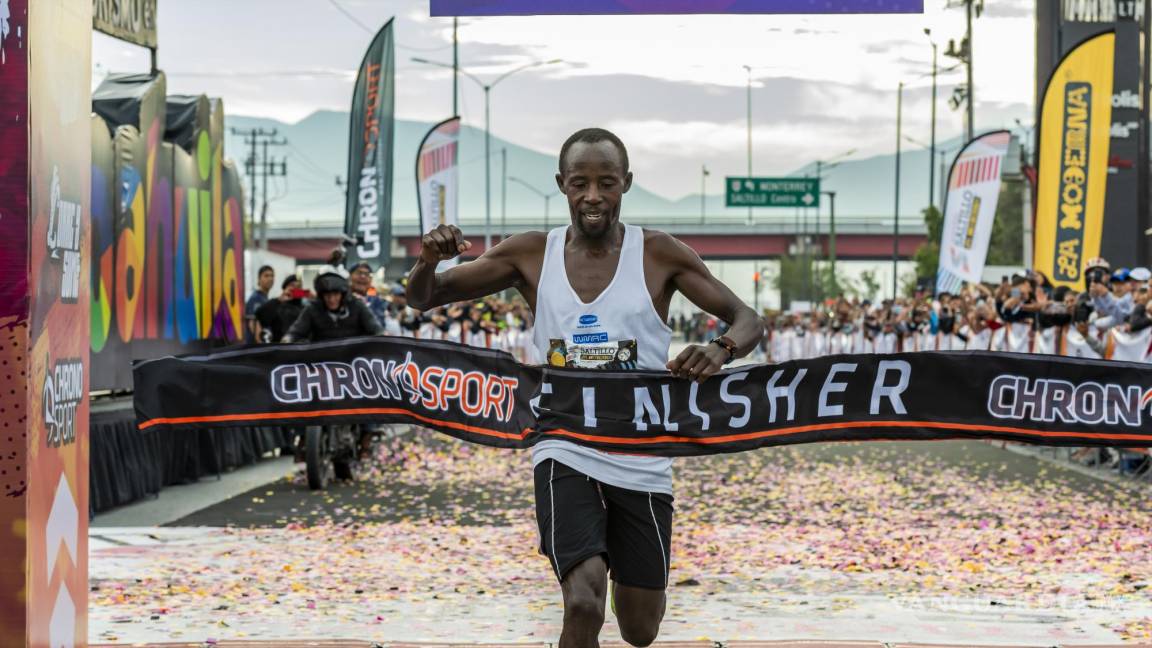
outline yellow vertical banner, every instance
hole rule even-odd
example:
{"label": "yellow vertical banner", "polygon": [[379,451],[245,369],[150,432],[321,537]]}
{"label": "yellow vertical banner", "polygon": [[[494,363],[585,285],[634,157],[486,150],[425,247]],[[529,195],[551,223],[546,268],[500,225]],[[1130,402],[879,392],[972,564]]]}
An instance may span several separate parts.
{"label": "yellow vertical banner", "polygon": [[1103,225],[1109,148],[1115,35],[1109,32],[1087,39],[1067,54],[1050,77],[1044,96],[1040,121],[1038,193],[1034,244],[1036,269],[1047,275],[1055,285],[1083,288],[1081,277],[1084,261],[1099,255]]}

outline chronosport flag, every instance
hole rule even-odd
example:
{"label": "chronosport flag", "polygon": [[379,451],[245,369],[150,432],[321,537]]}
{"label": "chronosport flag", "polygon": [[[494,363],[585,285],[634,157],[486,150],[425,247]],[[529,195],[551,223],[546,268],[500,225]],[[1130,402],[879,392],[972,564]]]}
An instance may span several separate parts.
{"label": "chronosport flag", "polygon": [[956,293],[964,282],[980,282],[984,267],[1001,183],[1001,168],[1010,143],[1010,132],[997,131],[978,136],[963,147],[952,164],[948,181],[936,289],[937,293],[944,292]]}
{"label": "chronosport flag", "polygon": [[142,360],[133,367],[138,428],[189,430],[253,425],[321,425],[343,423],[410,423],[464,440],[496,447],[525,449],[544,439],[563,439],[598,449],[675,456],[745,451],[767,446],[824,441],[899,439],[994,438],[1050,445],[1152,446],[1149,406],[1152,399],[1152,366],[1137,363],[992,352],[971,352],[840,355],[799,361],[730,368],[700,384],[655,371],[628,372],[521,365],[505,352],[431,340],[373,336],[301,345],[251,346],[204,356]]}
{"label": "chronosport flag", "polygon": [[1034,247],[1035,268],[1048,276],[1053,284],[1083,289],[1081,274],[1085,260],[1099,256],[1103,227],[1111,116],[1115,35],[1108,32],[1087,39],[1067,54],[1050,77],[1044,96],[1040,118],[1037,204]]}
{"label": "chronosport flag", "polygon": [[[417,153],[415,173],[420,214],[421,232],[426,233],[440,225],[458,225],[458,143],[460,127],[460,117],[453,117],[432,127],[422,141]],[[458,257],[440,262],[439,269],[450,267],[458,263]]]}
{"label": "chronosport flag", "polygon": [[394,44],[390,19],[374,37],[362,61],[354,89],[351,111],[346,196],[345,235],[356,242],[348,253],[348,266],[359,261],[369,261],[375,268],[390,261],[391,231],[392,156],[394,133]]}

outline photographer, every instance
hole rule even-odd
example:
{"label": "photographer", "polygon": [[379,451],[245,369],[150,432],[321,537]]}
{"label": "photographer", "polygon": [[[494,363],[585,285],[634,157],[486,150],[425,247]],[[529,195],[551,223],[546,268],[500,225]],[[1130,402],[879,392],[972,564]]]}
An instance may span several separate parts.
{"label": "photographer", "polygon": [[305,308],[303,299],[312,296],[307,290],[302,289],[301,284],[297,276],[293,274],[283,279],[281,292],[277,299],[268,301],[258,308],[255,313],[255,318],[259,325],[261,335],[260,342],[267,343],[280,341]]}

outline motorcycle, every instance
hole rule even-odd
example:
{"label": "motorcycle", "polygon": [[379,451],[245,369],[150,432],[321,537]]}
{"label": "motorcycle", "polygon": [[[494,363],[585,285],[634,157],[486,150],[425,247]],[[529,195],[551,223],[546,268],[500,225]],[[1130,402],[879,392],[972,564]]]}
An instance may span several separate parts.
{"label": "motorcycle", "polygon": [[[369,456],[375,455],[375,446],[379,439],[379,430],[364,430],[358,425],[330,425],[328,426],[308,426],[304,431],[302,440],[308,486],[312,490],[324,490],[333,479],[353,481],[362,451]],[[371,440],[367,448],[362,446],[361,434],[369,434]]]}

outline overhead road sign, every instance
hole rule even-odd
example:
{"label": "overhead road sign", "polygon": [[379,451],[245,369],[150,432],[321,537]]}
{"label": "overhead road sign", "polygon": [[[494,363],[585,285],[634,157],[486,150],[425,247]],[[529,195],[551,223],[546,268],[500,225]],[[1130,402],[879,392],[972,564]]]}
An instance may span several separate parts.
{"label": "overhead road sign", "polygon": [[726,182],[726,207],[818,207],[820,198],[820,182],[818,178],[767,178],[727,177]]}
{"label": "overhead road sign", "polygon": [[923,0],[431,0],[431,16],[561,15],[654,14],[860,14],[923,13]]}

